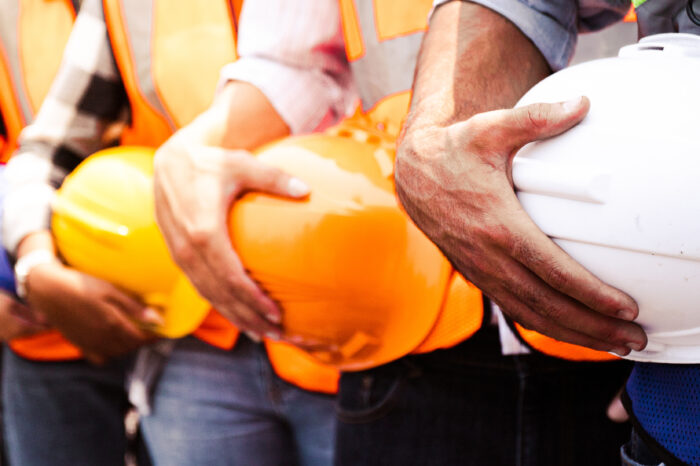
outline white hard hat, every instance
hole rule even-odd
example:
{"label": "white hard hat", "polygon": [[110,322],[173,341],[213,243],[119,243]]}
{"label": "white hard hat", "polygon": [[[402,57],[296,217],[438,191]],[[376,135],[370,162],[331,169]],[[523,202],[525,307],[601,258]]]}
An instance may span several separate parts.
{"label": "white hard hat", "polygon": [[700,363],[700,91],[700,37],[686,34],[663,34],[645,38],[637,44],[623,47],[618,57],[587,62],[556,73],[532,88],[517,105],[563,101],[582,95],[589,97],[592,107],[583,122],[560,136],[527,145],[516,156],[513,163],[513,177],[520,202],[536,224],[570,255],[603,281],[624,291],[635,299],[640,309],[637,321],[647,332],[649,343],[644,351],[630,353],[629,359],[673,363]]}

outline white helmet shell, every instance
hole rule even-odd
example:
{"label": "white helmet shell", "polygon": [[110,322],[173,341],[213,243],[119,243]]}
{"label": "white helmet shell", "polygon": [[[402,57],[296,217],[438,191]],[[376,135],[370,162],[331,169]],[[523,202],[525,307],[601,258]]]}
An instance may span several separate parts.
{"label": "white helmet shell", "polygon": [[591,100],[590,112],[579,125],[557,137],[529,144],[519,151],[513,162],[513,178],[521,204],[538,226],[575,259],[603,281],[624,291],[635,299],[640,309],[637,321],[647,332],[649,343],[644,351],[631,353],[628,357],[633,360],[672,363],[700,363],[700,86],[700,37],[686,34],[663,34],[645,38],[637,44],[623,47],[618,57],[587,62],[556,73],[538,84],[521,99],[518,106],[541,102],[558,102],[584,95]]}

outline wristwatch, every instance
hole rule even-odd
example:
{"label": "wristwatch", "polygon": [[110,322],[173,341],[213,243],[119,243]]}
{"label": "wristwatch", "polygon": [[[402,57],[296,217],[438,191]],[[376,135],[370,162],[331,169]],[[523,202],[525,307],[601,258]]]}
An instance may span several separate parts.
{"label": "wristwatch", "polygon": [[16,293],[19,298],[25,300],[27,292],[26,287],[26,280],[31,271],[37,266],[57,261],[55,254],[52,251],[44,249],[39,249],[30,252],[18,259],[15,265],[14,270],[16,286]]}

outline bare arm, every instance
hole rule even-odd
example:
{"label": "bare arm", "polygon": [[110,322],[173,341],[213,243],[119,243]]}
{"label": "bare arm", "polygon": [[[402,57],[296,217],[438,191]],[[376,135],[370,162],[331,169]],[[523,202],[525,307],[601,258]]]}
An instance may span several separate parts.
{"label": "bare arm", "polygon": [[412,130],[425,126],[446,126],[466,119],[478,113],[496,109],[512,107],[523,94],[536,83],[551,73],[546,61],[539,51],[510,21],[488,9],[472,3],[455,1],[438,8],[434,13],[419,56],[412,104],[406,126]]}
{"label": "bare arm", "polygon": [[452,2],[435,11],[420,55],[413,101],[397,157],[396,182],[400,199],[415,222],[442,249],[458,270],[478,286],[511,317],[525,326],[562,340],[594,348],[625,354],[646,344],[646,337],[639,327],[627,321],[634,319],[639,311],[629,296],[604,284],[576,263],[538,229],[520,207],[512,186],[511,161],[518,149],[529,142],[559,134],[584,119],[589,102],[584,98],[561,104],[539,104],[513,110],[497,110],[511,108],[530,87],[550,73],[549,67],[538,49],[512,23],[486,8],[466,2]]}
{"label": "bare arm", "polygon": [[[248,151],[275,139],[291,134],[310,132],[343,116],[348,102],[354,101],[343,44],[338,6],[336,0],[260,0],[246,3],[241,14],[238,46],[239,60],[225,67],[221,74],[229,81],[212,106],[187,127],[182,129],[160,148],[156,154],[154,183],[157,221],[174,258],[203,297],[239,328],[256,340],[262,337],[281,338],[281,310],[248,275],[231,245],[226,220],[231,204],[246,191],[259,191],[292,198],[306,197],[309,188],[302,182],[258,161]],[[284,11],[284,15],[270,15],[268,11]]]}
{"label": "bare arm", "polygon": [[212,305],[241,329],[249,331],[253,338],[258,339],[263,335],[279,339],[280,312],[276,305],[247,274],[231,245],[226,221],[229,206],[246,191],[254,190],[290,197],[304,197],[309,191],[302,182],[259,162],[247,150],[289,134],[288,127],[263,94],[255,87],[247,83],[233,81],[228,83],[210,108],[189,125],[178,132],[156,152],[154,181],[157,221],[174,258],[198,290]]}

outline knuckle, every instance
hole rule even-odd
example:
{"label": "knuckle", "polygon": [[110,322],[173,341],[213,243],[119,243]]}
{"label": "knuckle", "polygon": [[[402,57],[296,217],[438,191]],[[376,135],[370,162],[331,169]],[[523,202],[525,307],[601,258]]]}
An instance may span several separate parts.
{"label": "knuckle", "polygon": [[520,304],[525,306],[544,318],[548,318],[552,312],[552,306],[542,302],[543,301],[539,294],[534,290],[533,290],[531,286],[520,283],[512,283],[514,285],[510,291],[514,294]]}
{"label": "knuckle", "polygon": [[471,234],[482,239],[483,242],[508,248],[513,243],[515,239],[503,225],[495,224],[484,222],[475,222],[470,225]]}
{"label": "knuckle", "polygon": [[472,135],[479,135],[485,132],[490,126],[491,119],[489,113],[477,113],[469,118],[463,122],[462,128],[465,134]]}
{"label": "knuckle", "polygon": [[571,278],[569,273],[559,264],[555,263],[551,263],[546,267],[542,278],[549,284],[554,288],[559,289],[563,288],[569,283]]}
{"label": "knuckle", "polygon": [[490,142],[492,138],[491,132],[494,127],[493,123],[487,114],[476,114],[464,122],[461,128],[464,142],[468,143],[472,148],[483,149],[490,146]]}
{"label": "knuckle", "polygon": [[210,243],[212,235],[212,230],[200,222],[195,222],[186,228],[186,234],[188,238],[190,246],[195,249],[206,249]]}
{"label": "knuckle", "polygon": [[533,255],[533,249],[530,242],[527,238],[520,236],[509,234],[507,230],[499,232],[498,243],[503,246],[505,250],[509,252],[511,256],[519,260],[520,262],[531,263],[534,258]]}
{"label": "knuckle", "polygon": [[224,281],[225,285],[231,290],[235,291],[238,294],[242,294],[245,287],[243,277],[239,273],[235,272],[231,272],[226,275]]}
{"label": "knuckle", "polygon": [[615,315],[618,311],[626,306],[625,302],[618,299],[614,294],[612,295],[601,290],[600,293],[591,294],[587,297],[588,299],[587,305],[596,311],[611,315]]}
{"label": "knuckle", "polygon": [[541,303],[537,303],[540,304],[537,308],[539,313],[545,318],[550,321],[559,322],[565,319],[566,315],[566,310],[559,306],[542,306]]}
{"label": "knuckle", "polygon": [[548,124],[548,115],[543,106],[539,105],[533,105],[528,107],[525,113],[526,123],[533,129],[537,130],[545,128]]}
{"label": "knuckle", "polygon": [[622,327],[616,325],[612,323],[608,323],[601,329],[595,337],[599,340],[613,344],[619,342],[626,342],[626,335]]}
{"label": "knuckle", "polygon": [[[239,270],[235,270],[227,273],[224,278],[224,282],[230,290],[234,290],[239,297],[247,296],[250,292],[247,285],[246,277],[243,272]],[[240,300],[236,300],[237,302]]]}
{"label": "knuckle", "polygon": [[182,266],[186,266],[190,264],[194,261],[195,257],[194,251],[192,249],[188,244],[182,243],[181,244],[175,245],[172,250],[173,255],[178,265]]}
{"label": "knuckle", "polygon": [[111,302],[114,298],[111,287],[105,286],[98,286],[93,288],[93,297],[98,303],[102,303]]}

